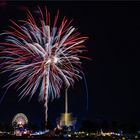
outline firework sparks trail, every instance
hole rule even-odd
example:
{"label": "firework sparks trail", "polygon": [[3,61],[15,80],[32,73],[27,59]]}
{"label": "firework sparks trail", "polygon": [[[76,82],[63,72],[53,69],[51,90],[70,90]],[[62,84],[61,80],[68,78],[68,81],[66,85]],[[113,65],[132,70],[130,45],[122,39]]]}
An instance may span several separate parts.
{"label": "firework sparks trail", "polygon": [[53,24],[51,25],[50,14],[45,6],[44,12],[38,7],[40,15],[39,20],[35,19],[29,10],[27,9],[27,20],[21,20],[17,23],[11,20],[12,24],[11,28],[0,35],[6,36],[5,41],[0,43],[0,50],[1,48],[0,57],[2,60],[1,66],[4,67],[3,72],[12,71],[12,73],[8,83],[4,86],[6,86],[8,90],[12,85],[16,85],[16,89],[21,91],[19,94],[21,100],[24,96],[30,95],[30,99],[34,95],[38,88],[40,90],[39,95],[39,99],[45,101],[45,105],[46,109],[45,113],[47,122],[48,98],[54,99],[60,97],[60,90],[64,83],[66,91],[70,86],[73,86],[75,81],[82,78],[80,75],[81,71],[81,64],[80,59],[85,57],[80,54],[86,50],[83,42],[89,38],[81,35],[71,24],[72,20],[70,22],[65,16],[59,26],[57,22],[59,14],[59,10],[57,13],[54,20]]}

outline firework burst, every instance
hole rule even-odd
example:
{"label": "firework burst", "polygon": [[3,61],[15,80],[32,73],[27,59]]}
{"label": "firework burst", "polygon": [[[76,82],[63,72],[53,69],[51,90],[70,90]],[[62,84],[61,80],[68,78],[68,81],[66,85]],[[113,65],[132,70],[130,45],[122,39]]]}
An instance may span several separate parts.
{"label": "firework burst", "polygon": [[65,16],[62,20],[61,24],[59,26],[57,22],[59,15],[59,11],[57,12],[54,21],[51,25],[50,14],[45,6],[44,12],[38,7],[39,12],[40,16],[33,17],[33,16],[27,8],[27,16],[26,20],[20,20],[18,23],[11,20],[12,24],[9,29],[3,33],[6,36],[5,41],[0,43],[1,49],[0,56],[2,60],[3,72],[11,71],[12,73],[8,83],[6,85],[8,90],[14,84],[16,89],[21,91],[19,94],[21,99],[26,96],[30,94],[30,98],[35,94],[38,89],[40,90],[39,95],[39,99],[45,101],[46,113],[46,122],[47,120],[47,112],[48,98],[54,99],[55,98],[60,97],[60,90],[64,84],[66,92],[69,87],[74,85],[75,80],[81,79],[80,72],[81,74],[81,63],[80,59],[85,57],[80,54],[85,51],[86,51],[85,47],[83,43],[88,37],[82,35],[71,25],[72,19],[70,22]]}

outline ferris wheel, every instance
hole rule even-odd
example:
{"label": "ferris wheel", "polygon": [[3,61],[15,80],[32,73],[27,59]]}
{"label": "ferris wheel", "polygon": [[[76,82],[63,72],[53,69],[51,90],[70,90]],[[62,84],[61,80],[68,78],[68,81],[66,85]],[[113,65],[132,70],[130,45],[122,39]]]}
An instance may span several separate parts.
{"label": "ferris wheel", "polygon": [[15,127],[23,127],[28,124],[28,120],[25,114],[21,113],[19,113],[15,115],[12,121],[12,126]]}

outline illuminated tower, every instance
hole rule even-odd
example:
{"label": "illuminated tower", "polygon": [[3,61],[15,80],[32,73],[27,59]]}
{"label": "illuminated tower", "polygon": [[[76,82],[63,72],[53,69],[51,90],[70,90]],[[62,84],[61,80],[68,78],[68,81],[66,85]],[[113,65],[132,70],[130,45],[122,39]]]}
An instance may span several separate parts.
{"label": "illuminated tower", "polygon": [[59,122],[58,121],[59,128],[67,127],[68,128],[75,126],[76,122],[76,118],[74,118],[72,117],[72,113],[69,113],[68,110],[68,94],[69,93],[65,92],[65,113],[63,113],[61,114]]}

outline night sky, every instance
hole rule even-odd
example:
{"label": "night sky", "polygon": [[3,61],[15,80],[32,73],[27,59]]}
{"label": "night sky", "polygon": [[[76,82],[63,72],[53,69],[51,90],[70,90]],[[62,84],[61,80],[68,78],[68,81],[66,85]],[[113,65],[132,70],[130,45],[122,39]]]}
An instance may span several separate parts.
{"label": "night sky", "polygon": [[[85,80],[77,81],[74,87],[69,89],[69,109],[72,114],[80,120],[103,120],[123,122],[133,122],[139,125],[140,129],[140,103],[139,72],[140,36],[140,2],[75,2],[74,1],[68,2],[57,2],[53,1],[39,2],[31,1],[25,2],[11,1],[5,2],[0,0],[0,32],[8,28],[10,24],[9,19],[17,20],[24,19],[26,14],[24,8],[27,7],[31,10],[36,10],[38,4],[42,9],[45,4],[51,13],[51,17],[53,18],[59,8],[60,12],[60,21],[64,15],[70,19],[74,19],[73,26],[78,27],[80,32],[84,35],[89,36],[89,40],[87,40],[85,44],[87,47],[88,51],[85,55],[93,59],[90,61],[83,61],[83,69],[87,81],[89,101],[89,107],[86,111],[86,92],[84,82]],[[15,114],[21,112],[25,114],[31,122],[40,124],[40,123],[44,122],[44,108],[43,103],[39,103],[37,98],[38,94],[37,93],[29,103],[28,101],[28,97],[19,102],[18,92],[12,87],[8,91],[3,101],[0,105],[0,122],[11,122]],[[60,116],[60,113],[64,112],[64,100],[63,89],[61,98],[49,103],[49,121],[56,122],[56,118]],[[4,74],[0,74],[0,98],[4,93],[5,89],[1,88],[7,83],[9,72]]]}

